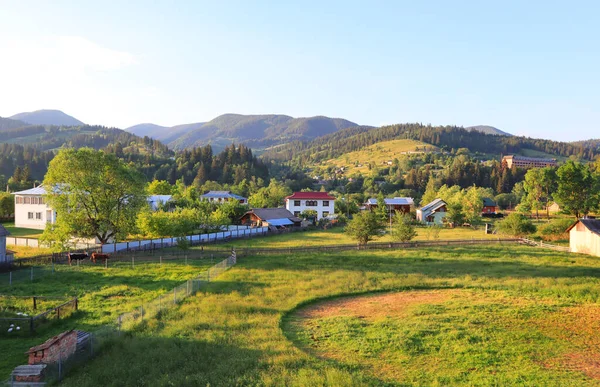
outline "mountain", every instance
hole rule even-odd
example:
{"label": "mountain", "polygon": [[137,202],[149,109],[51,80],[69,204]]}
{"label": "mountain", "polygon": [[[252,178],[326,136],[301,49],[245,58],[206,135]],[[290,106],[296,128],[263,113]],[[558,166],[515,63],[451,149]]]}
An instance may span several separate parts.
{"label": "mountain", "polygon": [[28,125],[24,122],[8,118],[4,118],[0,117],[0,130],[8,130],[23,127]]}
{"label": "mountain", "polygon": [[123,130],[141,137],[147,136],[166,143],[176,140],[179,137],[190,131],[200,128],[205,123],[195,123],[178,125],[171,127],[162,126],[150,123],[144,123],[129,127]]}
{"label": "mountain", "polygon": [[261,115],[224,114],[206,123],[187,131],[181,131],[181,135],[171,135],[169,141],[164,141],[172,148],[178,150],[208,144],[213,144],[219,147],[232,142],[248,144],[253,147],[263,147],[287,142],[293,140],[308,140],[335,132],[346,128],[358,126],[356,123],[343,119],[320,116],[301,118],[294,118],[290,116],[273,114]]}
{"label": "mountain", "polygon": [[77,126],[84,125],[84,123],[73,117],[59,110],[39,110],[32,112],[27,112],[16,114],[10,117],[10,119],[22,121],[28,124],[37,125],[73,126]]}
{"label": "mountain", "polygon": [[492,126],[484,125],[479,125],[475,126],[465,127],[464,129],[468,131],[476,131],[481,132],[486,134],[501,135],[508,136],[512,136],[512,134],[510,134]]}

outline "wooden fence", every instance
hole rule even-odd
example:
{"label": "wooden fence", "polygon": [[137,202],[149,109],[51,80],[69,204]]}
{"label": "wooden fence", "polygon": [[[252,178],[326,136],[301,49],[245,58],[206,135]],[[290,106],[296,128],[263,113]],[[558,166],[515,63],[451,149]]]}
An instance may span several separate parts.
{"label": "wooden fence", "polygon": [[76,297],[55,307],[33,316],[8,317],[0,318],[0,334],[9,336],[14,335],[33,334],[36,330],[50,322],[51,320],[65,318],[69,316],[74,312],[78,310],[78,299]]}
{"label": "wooden fence", "polygon": [[570,252],[570,247],[566,246],[553,245],[553,244],[546,243],[542,241],[536,241],[525,238],[521,238],[521,243],[531,246],[551,249],[557,251],[566,252]]}

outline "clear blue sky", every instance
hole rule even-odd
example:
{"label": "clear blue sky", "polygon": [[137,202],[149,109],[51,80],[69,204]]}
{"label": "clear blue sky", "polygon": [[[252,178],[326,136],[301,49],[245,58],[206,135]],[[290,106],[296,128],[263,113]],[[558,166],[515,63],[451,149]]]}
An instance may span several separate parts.
{"label": "clear blue sky", "polygon": [[279,113],[295,116],[323,115],[346,118],[361,124],[376,125],[406,122],[464,125],[488,124],[515,134],[564,140],[600,138],[600,2],[512,1],[490,2],[472,1],[323,1],[189,1],[156,2],[144,1],[0,1],[0,117],[43,108],[60,109],[88,123],[124,127],[144,122],[171,125],[208,120],[228,112],[248,114]]}

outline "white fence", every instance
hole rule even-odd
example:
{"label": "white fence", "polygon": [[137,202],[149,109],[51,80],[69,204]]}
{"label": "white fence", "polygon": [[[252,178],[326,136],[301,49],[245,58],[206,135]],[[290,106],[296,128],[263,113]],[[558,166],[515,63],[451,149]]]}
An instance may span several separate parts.
{"label": "white fence", "polygon": [[[207,243],[237,238],[241,238],[261,235],[265,235],[268,231],[268,227],[250,228],[241,228],[230,228],[229,230],[206,234],[192,235],[184,237],[189,240],[191,244]],[[102,245],[102,253],[114,253],[126,250],[143,250],[148,249],[168,247],[176,245],[178,238],[175,237],[171,238],[161,238],[115,243]]]}
{"label": "white fence", "polygon": [[[35,248],[43,247],[47,247],[41,242],[35,238],[18,237],[14,237],[6,236],[6,244],[10,246],[25,246]],[[77,242],[73,246],[74,249],[88,249],[100,246],[93,243]]]}

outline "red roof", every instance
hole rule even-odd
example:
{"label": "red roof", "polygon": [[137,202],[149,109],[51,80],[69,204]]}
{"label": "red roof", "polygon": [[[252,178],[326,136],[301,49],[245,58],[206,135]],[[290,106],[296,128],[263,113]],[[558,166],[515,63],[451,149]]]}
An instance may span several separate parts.
{"label": "red roof", "polygon": [[327,192],[296,192],[289,196],[285,198],[288,199],[310,199],[331,200],[335,200],[334,196],[330,196]]}

